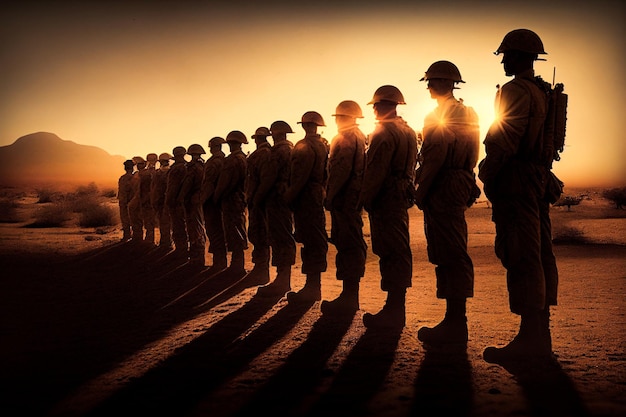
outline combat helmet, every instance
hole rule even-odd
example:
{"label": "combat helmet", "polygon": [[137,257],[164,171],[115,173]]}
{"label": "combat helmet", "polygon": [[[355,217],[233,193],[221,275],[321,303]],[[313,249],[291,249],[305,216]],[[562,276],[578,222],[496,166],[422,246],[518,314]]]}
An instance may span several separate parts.
{"label": "combat helmet", "polygon": [[169,153],[165,152],[166,153],[161,153],[158,158],[160,162],[161,161],[168,161],[172,159],[172,157]]}
{"label": "combat helmet", "polygon": [[153,163],[157,161],[158,159],[158,157],[156,153],[150,153],[146,156],[146,160],[149,162],[153,162]]}
{"label": "combat helmet", "polygon": [[391,102],[397,104],[406,104],[406,103],[402,94],[398,88],[392,85],[383,85],[376,90],[371,101],[367,104],[373,104],[378,103],[382,101],[386,101]]}
{"label": "combat helmet", "polygon": [[456,83],[466,83],[462,79],[459,69],[456,65],[449,61],[442,60],[432,63],[425,73],[424,77],[421,78],[420,81],[426,81],[432,79],[445,79],[454,81]]}
{"label": "combat helmet", "polygon": [[318,112],[312,111],[308,111],[303,114],[303,115],[300,122],[298,122],[299,124],[304,123],[313,123],[317,125],[318,126],[326,126],[324,121],[322,117]]}
{"label": "combat helmet", "polygon": [[270,127],[270,131],[272,134],[289,133],[294,133],[292,129],[288,123],[284,121],[280,120],[273,122]]}
{"label": "combat helmet", "polygon": [[136,156],[132,158],[133,162],[137,165],[141,164],[145,164],[146,162],[144,158],[140,156]]}
{"label": "combat helmet", "polygon": [[531,54],[547,54],[544,50],[543,44],[539,36],[531,30],[527,29],[515,29],[506,34],[497,50],[493,53],[496,55],[511,50],[516,50]]}
{"label": "combat helmet", "polygon": [[260,127],[256,129],[255,134],[254,133],[251,137],[254,139],[258,137],[266,137],[271,136],[270,130],[266,127]]}
{"label": "combat helmet", "polygon": [[210,147],[217,146],[221,145],[226,142],[222,137],[217,136],[212,138],[211,138],[208,143],[209,148]]}
{"label": "combat helmet", "polygon": [[248,142],[247,138],[244,133],[238,130],[234,130],[230,132],[229,132],[226,138],[226,142],[233,142],[238,143],[247,144]]}
{"label": "combat helmet", "polygon": [[191,144],[187,150],[187,154],[193,155],[194,154],[199,155],[204,154],[206,153],[203,147],[199,144]]}
{"label": "combat helmet", "polygon": [[183,146],[175,146],[177,147],[173,148],[173,154],[175,157],[178,156],[184,155],[188,152],[187,151]]}
{"label": "combat helmet", "polygon": [[358,103],[354,101],[350,100],[344,100],[337,105],[335,114],[331,116],[348,116],[358,118],[363,118],[362,110]]}
{"label": "combat helmet", "polygon": [[134,161],[129,159],[124,161],[123,164],[126,169],[129,169],[134,167],[135,163]]}

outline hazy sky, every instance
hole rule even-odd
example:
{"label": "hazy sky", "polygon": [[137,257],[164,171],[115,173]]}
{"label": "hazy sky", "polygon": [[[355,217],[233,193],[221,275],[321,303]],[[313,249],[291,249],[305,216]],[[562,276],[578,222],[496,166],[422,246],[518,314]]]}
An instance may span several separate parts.
{"label": "hazy sky", "polygon": [[293,143],[304,136],[298,121],[308,109],[320,112],[328,125],[321,132],[329,140],[337,133],[332,115],[338,102],[349,98],[360,103],[366,116],[361,125],[366,134],[375,126],[372,108],[366,104],[379,86],[390,83],[401,89],[408,104],[398,109],[413,128],[421,129],[425,115],[436,106],[420,79],[432,62],[444,59],[456,63],[466,83],[455,94],[479,113],[482,137],[492,120],[495,86],[508,81],[494,52],[507,32],[516,28],[530,28],[542,36],[548,61],[535,63],[536,73],[551,82],[556,67],[556,81],[564,83],[569,102],[566,150],[554,170],[569,185],[626,185],[626,141],[624,137],[624,64],[625,14],[622,0],[575,3],[568,1],[392,1],[240,1],[221,2],[91,2],[78,1],[24,2],[4,7],[0,15],[0,90],[0,146],[8,145],[27,134],[45,130],[75,143],[98,146],[111,154],[131,156],[172,151],[173,146],[200,143],[208,151],[207,141],[214,136],[226,136],[230,130],[240,130],[250,136],[258,126],[268,126],[278,118],[287,121],[296,133],[288,136]]}

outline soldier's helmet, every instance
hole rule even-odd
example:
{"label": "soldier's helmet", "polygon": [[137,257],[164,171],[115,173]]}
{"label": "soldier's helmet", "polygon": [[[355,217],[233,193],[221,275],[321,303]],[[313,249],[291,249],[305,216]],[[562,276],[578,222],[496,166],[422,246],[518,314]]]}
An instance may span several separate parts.
{"label": "soldier's helmet", "polygon": [[148,162],[156,162],[158,159],[158,157],[156,153],[149,153],[146,158]]}
{"label": "soldier's helmet", "polygon": [[289,133],[294,133],[292,129],[288,123],[284,121],[280,120],[273,122],[270,127],[270,131],[272,134]]}
{"label": "soldier's helmet", "polygon": [[391,102],[397,104],[406,104],[406,103],[402,94],[398,88],[392,85],[383,85],[376,90],[371,101],[367,104],[375,104],[384,101]]}
{"label": "soldier's helmet", "polygon": [[298,122],[299,124],[304,123],[313,123],[317,125],[318,126],[326,126],[324,121],[322,117],[318,112],[312,111],[308,111],[303,114],[303,115],[300,122]]}
{"label": "soldier's helmet", "polygon": [[539,36],[531,30],[527,29],[515,29],[506,34],[497,50],[493,53],[496,55],[511,50],[516,50],[531,54],[546,54],[543,44]]}
{"label": "soldier's helmet", "polygon": [[267,137],[271,135],[270,130],[266,127],[260,127],[256,129],[255,134],[254,133],[251,137],[254,139],[256,139],[258,137]]}
{"label": "soldier's helmet", "polygon": [[168,161],[173,158],[172,157],[169,153],[165,152],[166,153],[161,153],[158,158],[160,162],[161,161]]}
{"label": "soldier's helmet", "polygon": [[135,163],[133,160],[125,160],[123,164],[126,169],[129,169],[134,167]]}
{"label": "soldier's helmet", "polygon": [[193,144],[189,146],[187,150],[187,154],[193,155],[194,154],[199,155],[204,154],[206,153],[203,147],[199,144]]}
{"label": "soldier's helmet", "polygon": [[137,165],[141,164],[145,164],[146,162],[143,157],[139,156],[136,156],[132,158],[133,162]]}
{"label": "soldier's helmet", "polygon": [[226,137],[226,142],[233,142],[238,143],[247,144],[248,142],[247,138],[244,133],[238,130],[234,130],[230,132],[229,132],[227,136]]}
{"label": "soldier's helmet", "polygon": [[358,103],[354,101],[350,100],[344,100],[337,105],[335,114],[332,114],[332,116],[348,116],[358,118],[363,118],[362,110]]}
{"label": "soldier's helmet", "polygon": [[208,143],[209,147],[217,146],[221,145],[226,142],[222,137],[217,136],[212,138],[211,138]]}
{"label": "soldier's helmet", "polygon": [[175,157],[178,156],[182,156],[186,154],[187,152],[187,151],[184,147],[180,146],[175,146],[177,147],[173,148],[173,154]]}
{"label": "soldier's helmet", "polygon": [[432,79],[446,79],[454,81],[456,83],[463,83],[466,81],[463,81],[459,70],[456,65],[449,61],[442,60],[432,63],[425,73],[424,77],[421,78],[420,81],[426,81]]}

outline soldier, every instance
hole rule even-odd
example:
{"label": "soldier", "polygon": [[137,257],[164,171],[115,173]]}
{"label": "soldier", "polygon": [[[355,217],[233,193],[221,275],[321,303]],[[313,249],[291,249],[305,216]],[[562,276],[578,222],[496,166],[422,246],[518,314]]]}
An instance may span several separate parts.
{"label": "soldier", "polygon": [[153,247],[155,243],[155,226],[156,220],[155,213],[151,201],[151,185],[152,179],[156,170],[157,154],[153,153],[149,153],[146,158],[147,162],[145,168],[139,171],[140,179],[141,210],[145,234],[144,241]]}
{"label": "soldier", "polygon": [[247,158],[247,170],[246,193],[249,219],[248,232],[248,237],[253,246],[252,259],[254,266],[249,279],[253,279],[255,284],[264,284],[269,282],[269,273],[270,251],[268,231],[268,226],[265,203],[271,184],[272,177],[271,168],[271,146],[267,139],[270,134],[268,127],[259,127],[251,137],[255,140],[256,148]]}
{"label": "soldier", "polygon": [[265,204],[272,263],[276,267],[277,275],[272,282],[258,288],[257,295],[269,297],[283,295],[291,290],[291,267],[295,264],[296,252],[296,244],[293,234],[293,214],[286,202],[284,196],[289,184],[291,153],[294,145],[287,138],[287,134],[294,133],[289,124],[281,120],[271,123],[270,130],[273,140],[271,151],[269,189]]}
{"label": "soldier", "polygon": [[321,299],[321,273],[327,270],[328,237],[326,231],[326,221],[324,209],[325,190],[327,178],[328,143],[317,131],[318,127],[325,126],[324,120],[320,114],[314,111],[306,111],[299,122],[305,132],[305,137],[296,143],[291,154],[291,169],[289,186],[285,194],[285,201],[292,207],[294,219],[295,240],[301,243],[302,272],[307,276],[304,287],[297,292],[289,292],[286,297],[290,303],[310,302]]}
{"label": "soldier", "polygon": [[222,217],[222,213],[220,205],[213,202],[213,196],[220,172],[222,171],[225,155],[221,148],[225,141],[222,137],[214,137],[208,141],[209,151],[211,156],[204,165],[204,172],[201,195],[201,201],[203,201],[203,210],[206,234],[209,242],[208,247],[208,252],[212,254],[212,264],[209,269],[209,275],[222,271],[227,268],[227,254],[226,241]]}
{"label": "soldier", "polygon": [[369,216],[373,253],[378,255],[381,278],[381,289],[387,292],[387,298],[382,310],[375,314],[365,313],[363,317],[363,324],[369,328],[387,328],[400,329],[405,326],[405,303],[406,289],[412,285],[412,255],[410,244],[408,217],[408,209],[412,204],[410,196],[413,188],[417,155],[417,139],[415,131],[397,114],[396,107],[400,104],[405,104],[404,98],[397,86],[385,85],[377,88],[371,101],[378,124],[371,136],[366,156],[366,166],[360,199]]}
{"label": "soldier", "polygon": [[137,244],[143,242],[144,236],[143,229],[144,225],[142,213],[141,188],[141,171],[145,170],[146,162],[141,156],[136,156],[132,159],[135,164],[136,170],[133,174],[132,182],[133,196],[129,204],[129,210],[132,232],[132,243]]}
{"label": "soldier", "polygon": [[158,158],[159,162],[159,168],[154,175],[151,186],[151,202],[154,209],[160,233],[159,244],[160,251],[169,252],[173,247],[171,235],[171,221],[169,209],[165,204],[165,199],[167,183],[167,176],[170,169],[169,162],[173,157],[168,153],[161,153]]}
{"label": "soldier", "polygon": [[181,191],[182,185],[186,175],[186,165],[185,156],[187,151],[183,146],[178,146],[173,149],[173,158],[174,162],[167,176],[167,181],[165,203],[169,210],[172,228],[172,237],[175,247],[174,253],[178,259],[187,261],[188,257],[188,241],[187,228],[185,218],[185,209],[183,204],[178,197]]}
{"label": "soldier", "polygon": [[424,226],[429,261],[435,265],[437,297],[446,300],[446,311],[444,319],[437,326],[419,328],[418,337],[422,342],[431,344],[452,343],[465,343],[468,339],[466,312],[466,298],[473,297],[474,279],[473,263],[467,251],[468,234],[464,211],[474,203],[480,191],[476,185],[474,169],[478,160],[479,144],[479,132],[478,117],[475,111],[455,98],[453,92],[457,83],[464,83],[456,65],[448,61],[437,61],[430,66],[421,81],[426,81],[431,97],[437,101],[438,107],[426,116],[422,133],[423,141],[419,159],[421,164],[416,177],[417,187],[415,199],[416,204],[424,213]]}
{"label": "soldier", "polygon": [[186,163],[186,173],[178,199],[184,204],[185,212],[185,219],[189,244],[189,265],[195,268],[205,268],[205,262],[206,238],[201,199],[201,188],[204,172],[204,163],[201,156],[206,153],[203,147],[198,144],[191,144],[186,153],[191,156],[191,160]]}
{"label": "soldier", "polygon": [[350,100],[339,102],[334,115],[339,132],[331,141],[329,161],[329,174],[326,194],[325,207],[331,213],[331,242],[337,247],[336,264],[336,278],[342,282],[343,288],[339,297],[331,301],[324,300],[321,305],[322,314],[355,313],[359,308],[359,283],[364,274],[367,248],[363,235],[362,207],[358,206],[365,165],[365,157],[366,137],[358,127],[357,118],[363,118],[362,111],[358,103]]}
{"label": "soldier", "polygon": [[125,173],[118,178],[118,190],[117,197],[119,205],[120,218],[122,225],[123,236],[121,240],[123,242],[128,242],[131,238],[131,226],[129,208],[129,203],[132,199],[133,191],[132,182],[133,172],[135,164],[132,160],[127,160],[123,162]]}
{"label": "soldier", "polygon": [[549,357],[552,353],[549,318],[549,306],[557,304],[558,271],[552,247],[549,203],[544,197],[552,160],[552,152],[545,158],[543,127],[548,109],[548,97],[543,89],[543,82],[534,76],[534,61],[539,59],[537,55],[546,54],[541,40],[537,34],[527,29],[516,29],[506,34],[495,54],[503,54],[502,63],[506,75],[515,77],[503,85],[496,99],[496,120],[490,127],[484,140],[486,156],[479,165],[479,177],[484,185],[484,190],[491,203],[493,220],[496,228],[495,252],[506,269],[510,311],[521,316],[519,332],[511,342],[502,348],[487,347],[483,354],[485,361],[498,363],[509,360],[532,356]]}
{"label": "soldier", "polygon": [[231,153],[224,159],[223,169],[220,173],[213,197],[213,202],[221,206],[223,223],[228,251],[231,252],[231,262],[226,271],[229,275],[242,277],[246,274],[244,252],[248,247],[248,243],[246,227],[246,213],[245,184],[247,167],[246,162],[246,156],[241,149],[242,144],[249,142],[246,137],[241,131],[233,130],[225,137]]}

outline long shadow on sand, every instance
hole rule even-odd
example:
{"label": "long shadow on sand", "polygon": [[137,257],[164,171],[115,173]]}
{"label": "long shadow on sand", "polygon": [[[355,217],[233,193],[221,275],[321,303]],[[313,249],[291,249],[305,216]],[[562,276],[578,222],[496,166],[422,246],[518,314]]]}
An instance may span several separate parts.
{"label": "long shadow on sand", "polygon": [[313,304],[293,306],[287,305],[276,313],[244,339],[239,341],[240,334],[244,333],[275,305],[279,298],[266,298],[254,297],[239,309],[228,315],[208,329],[204,334],[177,351],[175,355],[149,371],[142,377],[128,385],[88,414],[93,416],[130,415],[185,415],[191,410],[207,395],[227,379],[236,375],[251,361],[287,334]]}

